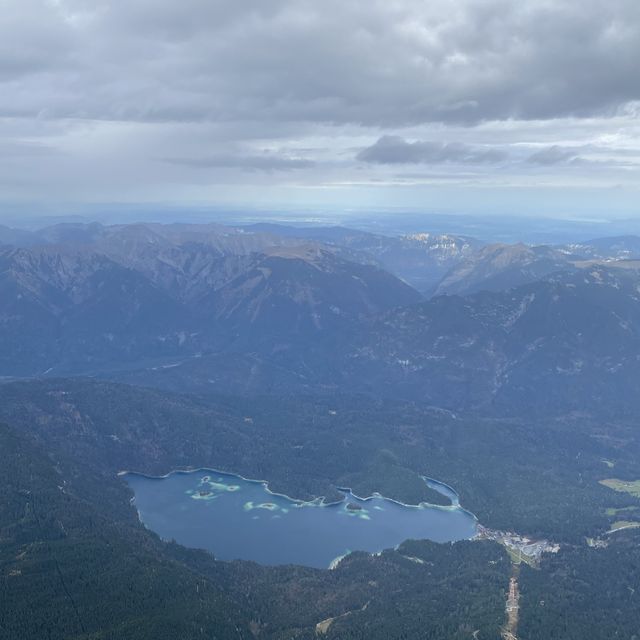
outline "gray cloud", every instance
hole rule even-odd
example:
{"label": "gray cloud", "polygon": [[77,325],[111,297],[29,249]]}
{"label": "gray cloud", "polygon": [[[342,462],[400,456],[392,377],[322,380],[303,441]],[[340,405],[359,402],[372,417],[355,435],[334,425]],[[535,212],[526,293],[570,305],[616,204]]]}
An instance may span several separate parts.
{"label": "gray cloud", "polygon": [[341,200],[371,203],[388,187],[387,202],[394,202],[400,165],[411,165],[413,176],[401,180],[418,204],[425,201],[420,185],[440,181],[508,189],[563,186],[563,175],[571,187],[637,185],[640,166],[640,4],[637,0],[442,0],[427,3],[422,0],[185,0],[3,0],[0,23],[0,201],[76,199],[80,201],[163,200],[208,202],[224,195],[226,203],[250,196],[262,204],[271,190],[275,202]]}
{"label": "gray cloud", "polygon": [[578,154],[578,150],[574,148],[568,148],[554,145],[539,150],[527,158],[527,162],[538,165],[549,166],[561,164],[569,162],[579,162],[583,161]]}
{"label": "gray cloud", "polygon": [[227,0],[133,0],[127,2],[64,0],[8,0],[4,13],[19,19],[2,19],[0,30],[5,87],[2,111],[12,114],[49,112],[52,116],[145,121],[243,120],[298,121],[396,126],[436,121],[478,122],[486,119],[539,118],[603,113],[640,98],[640,74],[636,73],[640,50],[640,4],[635,0],[557,0],[553,2],[497,0],[444,0],[440,2],[371,0],[345,3],[339,0],[286,0],[234,2]]}
{"label": "gray cloud", "polygon": [[443,163],[478,164],[494,164],[506,160],[508,156],[504,151],[471,146],[463,143],[442,143],[427,141],[408,142],[403,137],[386,135],[380,138],[371,146],[363,149],[357,154],[357,159],[365,162],[383,164],[439,164]]}

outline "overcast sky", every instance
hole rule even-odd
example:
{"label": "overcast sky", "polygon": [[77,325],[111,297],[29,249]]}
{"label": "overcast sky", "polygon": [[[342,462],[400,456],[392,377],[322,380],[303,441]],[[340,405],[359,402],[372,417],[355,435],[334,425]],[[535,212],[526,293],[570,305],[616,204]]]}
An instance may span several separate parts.
{"label": "overcast sky", "polygon": [[561,216],[640,214],[640,4],[639,0],[51,0],[0,0],[0,211],[58,209],[102,203],[146,203],[273,208],[315,207],[321,209],[409,208],[428,211],[520,213]]}

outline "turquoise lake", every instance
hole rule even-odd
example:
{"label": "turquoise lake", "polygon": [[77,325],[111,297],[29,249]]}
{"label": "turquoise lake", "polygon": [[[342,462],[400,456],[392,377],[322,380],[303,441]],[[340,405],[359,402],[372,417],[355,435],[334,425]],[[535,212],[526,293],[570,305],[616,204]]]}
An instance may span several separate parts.
{"label": "turquoise lake", "polygon": [[352,551],[376,552],[393,547],[408,539],[428,539],[440,543],[472,538],[476,532],[476,521],[472,514],[459,507],[456,494],[447,486],[425,479],[428,485],[453,500],[451,507],[440,507],[426,504],[406,506],[377,494],[364,500],[344,489],[344,501],[324,505],[320,501],[304,502],[271,493],[265,482],[249,480],[210,470],[200,470],[191,472],[174,472],[163,478],[155,478],[128,472],[124,478],[135,493],[135,502],[141,521],[165,540],[174,540],[187,547],[206,549],[222,560],[245,559],[267,565],[294,564],[326,568],[337,558]]}

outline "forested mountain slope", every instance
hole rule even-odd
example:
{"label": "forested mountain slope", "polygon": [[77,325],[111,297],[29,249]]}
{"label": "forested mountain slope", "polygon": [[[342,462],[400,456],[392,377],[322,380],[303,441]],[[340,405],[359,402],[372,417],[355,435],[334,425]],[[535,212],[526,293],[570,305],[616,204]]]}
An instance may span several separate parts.
{"label": "forested mountain slope", "polygon": [[[15,426],[0,429],[3,457],[0,549],[3,603],[0,629],[28,640],[39,638],[47,628],[53,638],[200,638],[202,629],[212,637],[314,638],[317,624],[330,619],[328,638],[400,638],[423,633],[461,640],[478,629],[482,637],[496,637],[502,624],[510,566],[503,551],[493,543],[466,542],[449,545],[410,543],[376,557],[354,553],[333,572],[296,567],[268,568],[245,562],[219,563],[206,554],[163,543],[141,527],[129,502],[130,491],[115,470],[129,467],[158,473],[189,464],[210,464],[271,480],[273,488],[299,496],[328,493],[332,486],[350,484],[363,494],[376,490],[410,501],[432,497],[417,492],[419,473],[427,473],[452,484],[483,523],[561,542],[561,552],[534,572],[522,571],[520,582],[523,598],[523,627],[532,640],[555,637],[557,618],[540,609],[539,598],[571,608],[577,630],[588,606],[590,638],[604,640],[618,624],[607,609],[595,606],[599,589],[624,590],[631,567],[624,540],[612,536],[606,550],[587,547],[584,536],[602,536],[616,517],[607,515],[607,509],[636,509],[637,498],[605,488],[597,481],[609,475],[631,478],[638,476],[637,425],[589,423],[583,419],[533,422],[467,419],[418,405],[378,402],[362,397],[229,399],[205,400],[92,381],[56,380],[0,385],[1,417]],[[626,596],[617,603],[629,629],[635,624],[633,603]],[[580,571],[582,587],[577,592],[565,578],[572,571]],[[593,563],[606,563],[611,571],[590,573]],[[603,457],[616,466],[614,472],[602,462]]]}
{"label": "forested mountain slope", "polygon": [[428,301],[393,309],[317,334],[314,340],[285,350],[234,348],[175,363],[172,367],[139,369],[115,374],[121,380],[184,391],[240,393],[288,393],[295,389],[311,393],[331,393],[337,390],[419,401],[457,411],[474,409],[485,415],[564,415],[576,411],[592,415],[629,415],[638,408],[640,363],[636,355],[640,350],[640,273],[637,269],[594,265],[588,268],[551,274],[544,279],[505,291],[477,293],[469,296],[438,296]]}
{"label": "forested mountain slope", "polygon": [[[54,420],[32,431],[26,426],[39,415],[32,406],[23,414],[19,430],[0,425],[0,442],[3,454],[0,512],[0,634],[25,640],[38,640],[44,636],[56,640],[114,639],[123,640],[221,638],[315,638],[318,623],[335,618],[335,624],[326,624],[328,638],[361,637],[365,628],[369,637],[402,637],[420,630],[435,636],[463,639],[471,627],[493,637],[502,623],[503,590],[510,568],[505,553],[493,544],[466,542],[444,546],[426,542],[410,543],[376,557],[355,553],[334,572],[298,567],[263,567],[247,562],[219,563],[210,555],[161,542],[140,525],[128,500],[130,492],[118,476],[104,473],[110,463],[95,465],[109,448],[100,447],[99,426],[92,426],[90,417],[70,409],[72,398],[67,399],[58,417],[52,405],[48,407]],[[66,449],[64,441],[48,440],[49,428],[59,432],[64,424],[67,440],[77,440],[82,431],[89,441],[81,448]],[[147,411],[121,428],[120,434],[146,419]],[[138,450],[140,465],[144,464],[146,449]],[[167,405],[157,413],[168,420]],[[34,440],[48,443],[47,454]],[[122,405],[124,390],[116,400]],[[147,425],[155,430],[164,425]]]}
{"label": "forested mountain slope", "polygon": [[244,255],[218,256],[202,245],[183,247],[172,260],[118,262],[102,253],[80,246],[53,246],[0,249],[0,376],[37,375],[52,372],[90,372],[104,367],[171,357],[190,357],[226,348],[237,342],[250,351],[258,345],[282,348],[387,309],[416,302],[421,296],[405,283],[376,267],[348,262],[330,252],[313,247],[288,248]]}
{"label": "forested mountain slope", "polygon": [[[42,450],[4,425],[0,425],[0,448],[2,455],[0,474],[0,632],[3,638],[99,639],[140,638],[173,640],[177,637],[200,637],[204,632],[209,638],[252,637],[240,609],[221,590],[186,566],[163,553],[162,545],[134,522],[116,521],[97,495],[93,502],[79,497],[65,479],[67,470],[63,461],[50,459]],[[93,477],[88,473],[83,480],[92,484]]]}

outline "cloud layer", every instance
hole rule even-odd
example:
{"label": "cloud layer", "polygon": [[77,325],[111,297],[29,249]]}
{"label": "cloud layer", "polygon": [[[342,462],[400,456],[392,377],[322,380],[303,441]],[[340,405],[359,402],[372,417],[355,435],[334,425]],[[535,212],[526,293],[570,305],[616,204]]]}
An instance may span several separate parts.
{"label": "cloud layer", "polygon": [[500,179],[515,184],[532,179],[530,173],[565,167],[569,181],[593,184],[589,166],[598,163],[602,185],[630,184],[638,178],[640,91],[640,3],[634,0],[438,0],[426,3],[421,0],[282,0],[233,2],[229,0],[92,0],[0,0],[0,149],[0,186],[8,199],[28,198],[36,192],[51,198],[104,199],[116,192],[126,199],[158,197],[214,199],[213,186],[248,182],[273,185],[276,172],[279,188],[323,188],[351,184],[403,182],[398,166],[447,165],[454,177],[459,166],[467,181],[470,168],[478,168],[477,180],[498,168]]}

